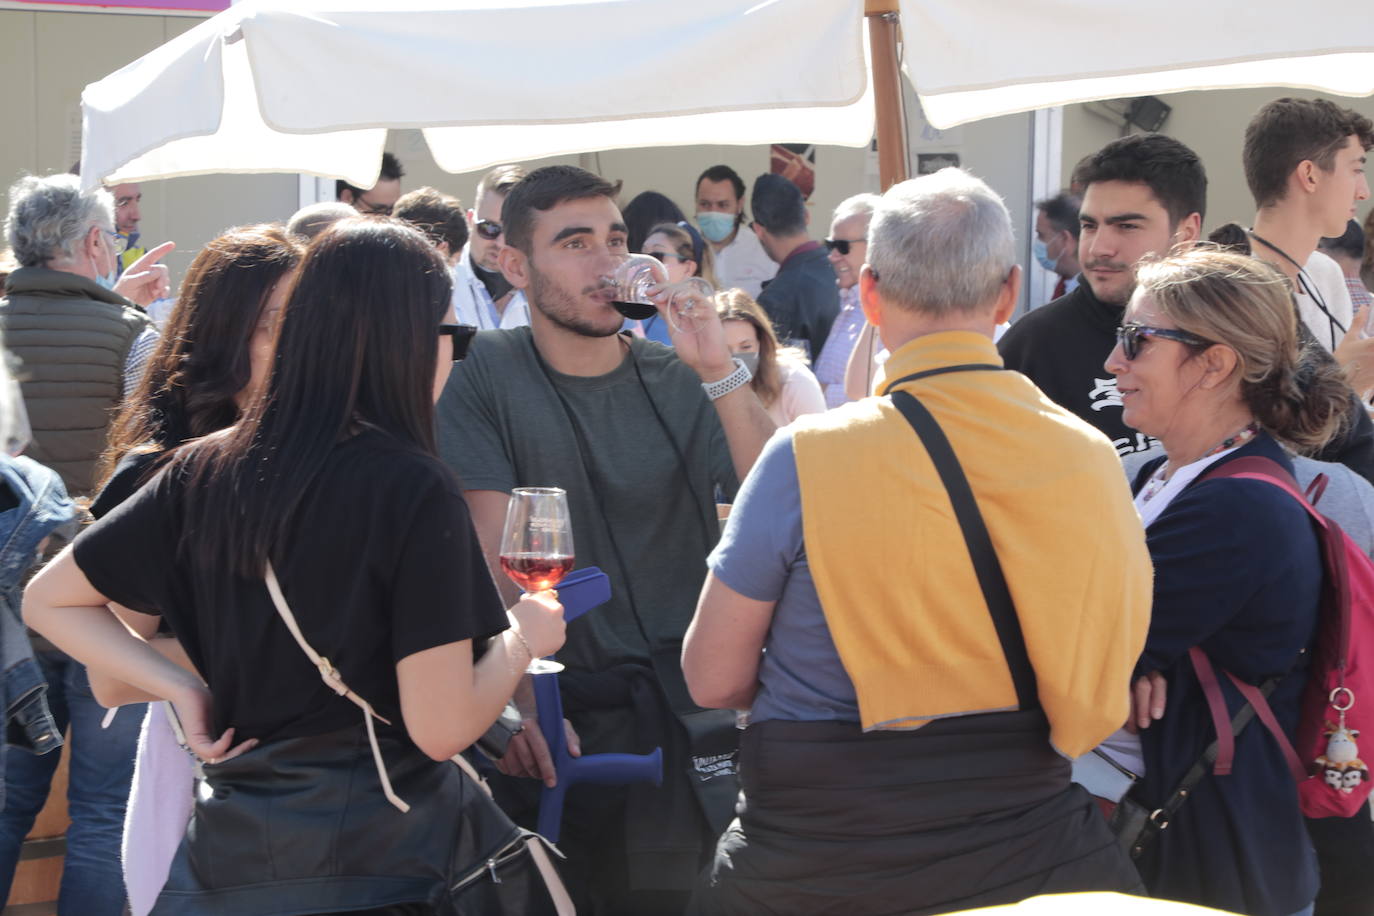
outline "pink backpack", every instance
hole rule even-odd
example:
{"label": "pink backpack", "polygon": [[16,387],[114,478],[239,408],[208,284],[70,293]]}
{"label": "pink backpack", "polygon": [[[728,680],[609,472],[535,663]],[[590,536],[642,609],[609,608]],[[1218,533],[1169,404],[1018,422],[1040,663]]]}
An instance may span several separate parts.
{"label": "pink backpack", "polygon": [[[1303,695],[1295,749],[1275,719],[1262,690],[1225,672],[1281,746],[1298,786],[1301,809],[1306,817],[1348,817],[1358,812],[1374,788],[1369,767],[1360,759],[1357,741],[1362,733],[1374,742],[1374,563],[1335,522],[1315,510],[1291,475],[1271,459],[1247,456],[1227,462],[1206,473],[1203,479],[1220,477],[1259,480],[1281,488],[1301,504],[1314,520],[1324,567],[1322,597],[1308,683]],[[1234,751],[1234,733],[1211,662],[1196,646],[1189,652],[1212,712],[1220,745],[1215,772],[1222,776],[1229,770]],[[1313,482],[1319,496],[1325,485],[1324,475]]]}

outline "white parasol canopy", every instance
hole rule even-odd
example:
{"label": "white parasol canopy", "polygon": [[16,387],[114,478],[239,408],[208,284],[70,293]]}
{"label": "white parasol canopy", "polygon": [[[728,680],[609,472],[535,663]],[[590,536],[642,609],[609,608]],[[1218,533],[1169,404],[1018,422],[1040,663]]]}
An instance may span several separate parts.
{"label": "white parasol canopy", "polygon": [[388,128],[421,128],[439,166],[458,173],[514,160],[616,148],[704,143],[764,144],[784,141],[864,146],[874,134],[874,107],[863,33],[863,0],[695,0],[688,4],[658,0],[406,0],[383,11],[362,0],[245,0],[84,90],[82,174],[88,184],[223,172],[301,172],[342,179],[366,188],[374,183]]}
{"label": "white parasol canopy", "polygon": [[1247,7],[1185,0],[1157,0],[1149,5],[1081,0],[571,0],[404,0],[383,11],[371,0],[245,0],[84,90],[83,174],[89,184],[222,172],[296,172],[338,178],[366,188],[375,180],[388,128],[421,128],[439,166],[460,173],[504,162],[607,149],[713,143],[748,145],[788,142],[862,146],[874,135],[873,71],[862,29],[865,14],[900,9],[905,45],[902,65],[935,127],[1074,102],[1211,88],[1286,86],[1352,96],[1374,93],[1374,21],[1359,0],[1327,0],[1317,16],[1293,16],[1290,0],[1253,0]]}
{"label": "white parasol canopy", "polygon": [[1300,12],[1289,0],[1252,0],[1248,4],[1163,0],[1146,4],[1089,0],[899,0],[906,47],[903,69],[918,91],[926,118],[936,127],[945,128],[973,120],[1062,104],[1203,89],[1286,87],[1350,96],[1374,94],[1374,19],[1365,0],[1328,0]]}

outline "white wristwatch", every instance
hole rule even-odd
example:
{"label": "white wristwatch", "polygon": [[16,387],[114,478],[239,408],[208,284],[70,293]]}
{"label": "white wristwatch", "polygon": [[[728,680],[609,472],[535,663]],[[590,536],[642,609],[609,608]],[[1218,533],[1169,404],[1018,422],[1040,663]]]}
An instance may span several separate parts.
{"label": "white wristwatch", "polygon": [[737,358],[732,358],[736,368],[734,372],[722,379],[712,382],[701,384],[709,400],[714,401],[747,384],[751,381],[753,376],[744,362]]}

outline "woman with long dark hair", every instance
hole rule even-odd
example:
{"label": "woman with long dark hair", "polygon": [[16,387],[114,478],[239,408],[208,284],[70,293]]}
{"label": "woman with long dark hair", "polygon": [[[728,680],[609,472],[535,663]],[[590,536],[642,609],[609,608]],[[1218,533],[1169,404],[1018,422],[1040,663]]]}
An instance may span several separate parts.
{"label": "woman with long dark hair", "polygon": [[[288,916],[335,912],[456,913],[475,838],[501,838],[493,856],[521,838],[450,759],[467,747],[494,721],[531,659],[557,650],[563,639],[561,608],[550,593],[525,597],[506,614],[490,579],[456,480],[434,454],[433,404],[453,361],[449,274],[431,245],[415,230],[385,220],[348,220],[327,231],[309,248],[283,316],[270,379],[236,425],[184,446],[154,478],[115,511],[89,528],[31,584],[24,601],[28,623],[85,663],[174,706],[208,781],[154,912],[159,915],[270,912]],[[204,681],[150,649],[107,611],[109,601],[167,621]]]}
{"label": "woman with long dark hair", "polygon": [[[228,427],[262,387],[270,367],[276,328],[305,246],[277,225],[266,224],[233,228],[204,246],[189,266],[176,303],[139,384],[112,424],[109,445],[97,469],[104,484],[90,507],[92,515],[101,518],[133,494],[154,472],[160,459],[181,443]],[[194,769],[177,744],[167,709],[151,704],[139,735],[135,776],[124,817],[123,857],[125,885],[132,916],[146,916],[157,898],[189,815],[194,795]],[[193,667],[178,641],[165,633],[157,636],[159,618],[115,609],[122,619],[159,651],[189,670]],[[90,671],[91,692],[105,705],[118,705],[141,697],[137,689]]]}
{"label": "woman with long dark hair", "polygon": [[170,316],[137,389],[124,405],[111,428],[108,447],[101,459],[99,476],[106,481],[92,506],[92,514],[101,518],[133,492],[159,456],[182,443],[228,427],[263,384],[269,367],[276,327],[303,251],[303,244],[274,224],[233,228],[206,245],[191,263]]}

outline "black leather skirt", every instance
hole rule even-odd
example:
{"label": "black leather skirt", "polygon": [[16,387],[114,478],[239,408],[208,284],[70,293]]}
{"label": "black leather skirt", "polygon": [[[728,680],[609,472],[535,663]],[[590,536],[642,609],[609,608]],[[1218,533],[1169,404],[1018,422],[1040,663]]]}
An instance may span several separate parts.
{"label": "black leather skirt", "polygon": [[500,860],[502,849],[520,842],[521,832],[462,771],[450,762],[434,762],[403,738],[378,734],[380,747],[394,791],[412,807],[404,814],[384,796],[364,726],[335,732],[268,743],[221,764],[204,766],[206,779],[167,882],[152,912],[156,916],[299,916],[410,904],[432,905],[439,914],[456,912],[450,892],[475,867]]}

